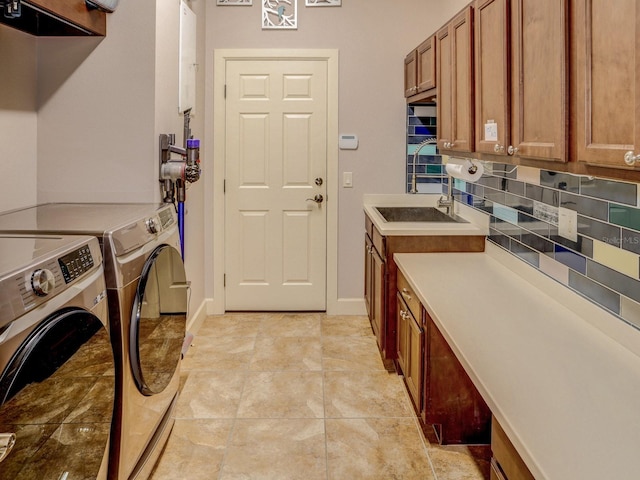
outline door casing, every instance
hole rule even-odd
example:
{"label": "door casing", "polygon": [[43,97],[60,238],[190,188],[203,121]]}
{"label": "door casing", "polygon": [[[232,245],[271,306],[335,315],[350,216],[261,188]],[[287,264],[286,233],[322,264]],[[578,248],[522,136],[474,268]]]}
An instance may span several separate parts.
{"label": "door casing", "polygon": [[205,263],[214,267],[207,274],[206,282],[212,282],[214,297],[207,310],[208,315],[225,313],[224,271],[225,233],[224,177],[225,173],[225,94],[226,62],[238,60],[249,61],[254,60],[259,61],[271,59],[302,60],[319,60],[327,62],[327,91],[328,95],[327,122],[327,196],[326,200],[327,218],[327,289],[326,310],[328,314],[344,313],[339,311],[337,286],[338,212],[338,50],[294,49],[219,49],[214,51],[214,75],[213,86],[207,88],[206,102],[209,107],[213,101],[213,122],[205,119],[206,132],[212,132],[213,144],[213,178],[205,197],[205,203],[212,206],[210,216],[205,227],[205,237],[212,240],[213,248],[207,250]]}

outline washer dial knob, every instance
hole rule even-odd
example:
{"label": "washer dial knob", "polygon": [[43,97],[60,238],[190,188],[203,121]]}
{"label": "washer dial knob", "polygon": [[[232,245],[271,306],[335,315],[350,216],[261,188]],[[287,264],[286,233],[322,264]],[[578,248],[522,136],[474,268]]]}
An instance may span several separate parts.
{"label": "washer dial knob", "polygon": [[49,294],[55,287],[55,279],[53,274],[50,270],[46,269],[37,269],[32,273],[31,278],[31,286],[36,295],[41,296],[45,296]]}
{"label": "washer dial knob", "polygon": [[158,233],[158,224],[155,218],[151,217],[146,222],[146,226],[149,233],[153,234]]}

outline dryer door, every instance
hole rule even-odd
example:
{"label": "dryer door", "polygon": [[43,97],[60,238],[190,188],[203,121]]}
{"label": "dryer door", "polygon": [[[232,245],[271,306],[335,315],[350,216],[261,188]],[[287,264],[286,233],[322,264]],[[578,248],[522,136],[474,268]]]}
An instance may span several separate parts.
{"label": "dryer door", "polygon": [[129,334],[130,338],[129,344],[132,372],[139,391],[148,396],[162,392],[170,382],[178,369],[185,335],[188,299],[186,275],[183,262],[179,252],[169,245],[162,245],[151,254],[144,266],[135,296]]}
{"label": "dryer door", "polygon": [[106,478],[107,458],[115,395],[114,357],[107,329],[95,315],[78,308],[69,308],[53,314],[40,323],[16,349],[0,377],[0,432],[3,442],[11,448],[11,440],[15,438],[15,443],[0,462],[0,479],[26,478],[52,479],[67,478]]}

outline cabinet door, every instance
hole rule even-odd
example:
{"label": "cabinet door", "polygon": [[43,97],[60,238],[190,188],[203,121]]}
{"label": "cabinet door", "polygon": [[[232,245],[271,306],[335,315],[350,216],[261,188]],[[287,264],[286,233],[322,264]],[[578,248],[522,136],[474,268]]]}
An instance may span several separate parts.
{"label": "cabinet door", "polygon": [[[477,0],[475,4],[474,18],[475,46],[475,90],[476,118],[475,125],[476,151],[490,153],[506,154],[505,145],[510,145],[510,98],[508,36],[509,29],[508,0]],[[485,124],[492,127],[485,133]]]}
{"label": "cabinet door", "polygon": [[435,52],[436,38],[434,34],[426,40],[418,47],[416,52],[417,58],[417,91],[422,92],[436,87],[436,57]]}
{"label": "cabinet door", "polygon": [[365,236],[365,245],[364,264],[365,268],[364,277],[364,295],[367,313],[371,319],[372,307],[372,285],[373,281],[372,276],[373,272],[372,251],[372,241],[366,233]]}
{"label": "cabinet door", "polygon": [[[567,156],[568,119],[568,0],[511,0],[511,14],[512,36],[511,42],[512,60],[512,112],[511,143],[516,150],[509,151],[521,157],[536,158],[561,162],[566,162]],[[615,11],[621,12],[620,6],[616,3]]]}
{"label": "cabinet door", "polygon": [[405,57],[404,64],[404,72],[405,98],[409,97],[416,94],[418,90],[417,83],[417,77],[418,55],[416,50],[414,50]]}
{"label": "cabinet door", "polygon": [[588,164],[620,168],[629,168],[624,161],[625,152],[632,151],[640,155],[640,110],[638,106],[640,91],[640,44],[638,27],[640,23],[640,0],[616,0],[615,4],[605,0],[574,0],[572,25],[576,33],[573,39],[576,60],[577,88],[577,159]]}
{"label": "cabinet door", "polygon": [[436,33],[436,74],[438,89],[438,95],[436,108],[436,112],[438,124],[437,133],[437,143],[439,149],[444,149],[444,146],[452,141],[453,135],[452,100],[453,96],[452,87],[452,43],[449,26],[445,26]]}
{"label": "cabinet door", "polygon": [[448,25],[437,33],[436,50],[436,77],[439,90],[437,106],[438,126],[438,147],[445,150],[471,152],[474,148],[473,64],[473,46],[472,7],[469,6],[450,21]]}
{"label": "cabinet door", "polygon": [[423,346],[424,334],[423,330],[411,314],[407,322],[407,347],[408,357],[406,361],[405,381],[410,394],[413,400],[417,412],[421,412],[422,406],[422,385],[424,358],[424,350]]}
{"label": "cabinet door", "polygon": [[407,371],[408,355],[409,357],[407,340],[408,332],[408,325],[411,315],[400,294],[398,292],[397,297],[397,332],[396,336],[397,342],[397,363],[401,372],[406,376]]}
{"label": "cabinet door", "polygon": [[384,323],[386,307],[385,296],[385,275],[386,273],[385,262],[375,249],[372,249],[372,288],[371,292],[372,298],[372,309],[370,315],[371,323],[380,349],[384,351],[385,345],[385,323]]}

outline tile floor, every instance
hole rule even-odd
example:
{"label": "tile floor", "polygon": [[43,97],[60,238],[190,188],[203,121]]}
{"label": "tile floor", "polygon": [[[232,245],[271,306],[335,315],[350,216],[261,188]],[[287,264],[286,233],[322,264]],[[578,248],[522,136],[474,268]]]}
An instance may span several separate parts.
{"label": "tile floor", "polygon": [[413,411],[401,377],[384,369],[367,317],[329,316],[322,314],[233,313],[206,318],[182,364],[182,391],[177,408],[174,429],[151,480],[183,479],[322,480],[364,479],[471,480],[488,478],[488,463],[475,460],[467,447],[442,447],[424,437]]}

